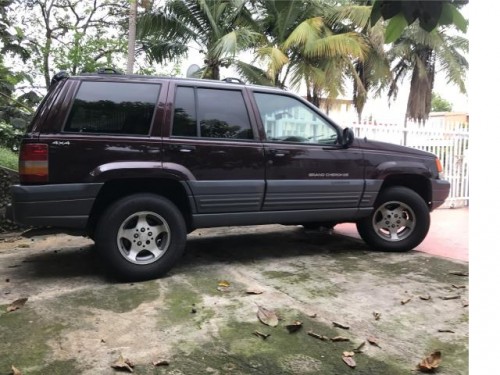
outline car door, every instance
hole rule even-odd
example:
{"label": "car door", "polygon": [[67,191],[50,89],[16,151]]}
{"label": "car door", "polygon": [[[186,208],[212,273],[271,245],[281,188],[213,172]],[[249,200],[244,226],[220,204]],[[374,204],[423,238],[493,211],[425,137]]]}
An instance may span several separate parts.
{"label": "car door", "polygon": [[341,144],[341,131],[318,111],[306,102],[286,93],[262,92],[254,91],[254,99],[265,134],[266,178],[267,185],[263,208],[266,211],[329,209],[353,209],[358,207],[364,186],[363,171],[363,159],[361,151],[351,148],[344,148]]}
{"label": "car door", "polygon": [[265,163],[263,146],[256,135],[247,106],[246,92],[238,85],[207,86],[200,83],[193,85],[179,83],[172,88],[175,96],[169,137],[164,140],[164,161],[167,167],[186,171],[187,183],[192,193],[198,214],[259,211],[262,205],[265,185]]}

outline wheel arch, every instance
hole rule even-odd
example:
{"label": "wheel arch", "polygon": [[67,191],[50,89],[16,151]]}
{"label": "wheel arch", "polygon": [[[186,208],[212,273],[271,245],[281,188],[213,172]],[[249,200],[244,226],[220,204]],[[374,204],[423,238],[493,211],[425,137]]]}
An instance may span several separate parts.
{"label": "wheel arch", "polygon": [[413,174],[394,174],[392,175],[388,175],[384,180],[380,189],[379,193],[383,191],[388,188],[398,186],[405,187],[410,189],[414,191],[419,195],[420,195],[430,209],[432,202],[432,188],[430,180],[426,177],[421,175]]}
{"label": "wheel arch", "polygon": [[152,193],[166,198],[176,205],[179,210],[183,215],[187,228],[192,228],[192,216],[193,208],[190,202],[188,189],[181,181],[165,178],[124,178],[107,181],[101,188],[92,207],[87,227],[87,232],[92,238],[99,218],[109,206],[118,200],[130,195],[140,193]]}

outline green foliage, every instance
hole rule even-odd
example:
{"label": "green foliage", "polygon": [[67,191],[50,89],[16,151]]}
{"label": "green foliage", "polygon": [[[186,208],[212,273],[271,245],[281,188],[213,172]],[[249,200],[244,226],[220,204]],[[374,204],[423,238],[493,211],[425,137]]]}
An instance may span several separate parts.
{"label": "green foliage", "polygon": [[0,120],[0,146],[12,150],[18,150],[19,145],[22,137],[24,133],[22,130],[16,129],[11,125]]}
{"label": "green foliage", "polygon": [[256,42],[260,35],[255,31],[252,16],[243,0],[220,0],[214,1],[192,0],[173,0],[167,2],[163,9],[145,14],[138,18],[137,33],[138,40],[150,60],[156,62],[163,62],[181,57],[186,55],[189,43],[196,43],[200,51],[205,56],[202,71],[202,78],[213,79],[220,79],[220,68],[232,65],[237,53],[248,48]]}
{"label": "green foliage", "polygon": [[[18,154],[14,152],[9,149],[0,146],[0,166],[12,169],[13,170],[17,170],[18,168]],[[0,125],[1,127],[1,122]]]}
{"label": "green foliage", "polygon": [[452,104],[443,98],[438,94],[436,93],[432,93],[431,106],[431,110],[434,112],[448,112],[452,111]]}
{"label": "green foliage", "polygon": [[431,32],[439,26],[454,25],[459,30],[465,33],[467,29],[467,22],[463,16],[456,7],[469,2],[467,1],[433,0],[434,1],[413,1],[375,0],[372,9],[371,22],[374,26],[379,19],[390,20],[386,32],[385,39],[386,43],[392,43],[399,37],[407,26],[412,24],[417,20],[420,27],[427,32]]}

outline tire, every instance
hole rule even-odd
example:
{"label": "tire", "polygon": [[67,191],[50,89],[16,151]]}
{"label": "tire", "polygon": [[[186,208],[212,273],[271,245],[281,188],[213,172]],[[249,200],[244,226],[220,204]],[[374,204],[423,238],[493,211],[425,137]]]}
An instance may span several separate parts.
{"label": "tire", "polygon": [[373,249],[379,251],[401,252],[413,249],[421,243],[427,235],[430,225],[430,212],[425,202],[420,195],[408,188],[402,187],[391,187],[381,192],[375,203],[375,208],[369,216],[357,222],[357,229],[362,239]]}
{"label": "tire", "polygon": [[170,201],[158,195],[146,193],[141,193],[128,196],[119,200],[111,205],[99,219],[95,233],[96,247],[101,258],[112,275],[122,281],[137,281],[157,278],[162,276],[173,267],[184,251],[186,239],[186,227],[184,219],[177,207]]}

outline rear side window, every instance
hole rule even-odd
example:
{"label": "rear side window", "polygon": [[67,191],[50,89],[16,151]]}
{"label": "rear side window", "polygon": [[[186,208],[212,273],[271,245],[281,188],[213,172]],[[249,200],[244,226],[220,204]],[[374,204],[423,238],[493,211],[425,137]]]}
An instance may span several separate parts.
{"label": "rear side window", "polygon": [[160,89],[160,84],[109,82],[83,82],[80,86],[64,130],[68,132],[141,135],[148,136]]}
{"label": "rear side window", "polygon": [[242,92],[237,90],[228,90],[187,87],[177,87],[176,94],[173,126],[172,133],[173,136],[212,138],[253,139],[253,134]]}

